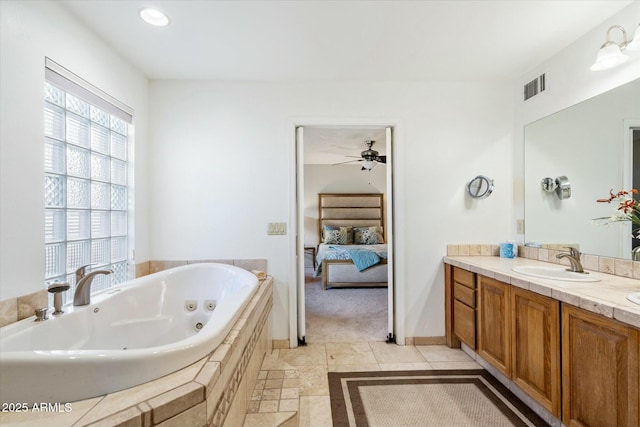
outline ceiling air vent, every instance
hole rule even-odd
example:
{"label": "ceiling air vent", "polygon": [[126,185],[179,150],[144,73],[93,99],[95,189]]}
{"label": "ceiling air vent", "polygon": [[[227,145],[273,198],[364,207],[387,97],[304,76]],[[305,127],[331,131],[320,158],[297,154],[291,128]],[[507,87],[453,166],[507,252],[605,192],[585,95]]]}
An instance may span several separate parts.
{"label": "ceiling air vent", "polygon": [[546,89],[546,74],[541,74],[540,76],[529,82],[524,85],[524,99],[525,101],[542,92]]}

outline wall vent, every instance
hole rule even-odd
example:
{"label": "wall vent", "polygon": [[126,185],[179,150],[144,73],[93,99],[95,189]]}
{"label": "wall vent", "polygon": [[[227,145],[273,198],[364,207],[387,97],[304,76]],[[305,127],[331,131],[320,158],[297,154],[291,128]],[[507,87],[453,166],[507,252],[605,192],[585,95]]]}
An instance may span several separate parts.
{"label": "wall vent", "polygon": [[529,82],[524,85],[524,99],[525,101],[533,97],[546,90],[546,74],[541,74],[540,76]]}

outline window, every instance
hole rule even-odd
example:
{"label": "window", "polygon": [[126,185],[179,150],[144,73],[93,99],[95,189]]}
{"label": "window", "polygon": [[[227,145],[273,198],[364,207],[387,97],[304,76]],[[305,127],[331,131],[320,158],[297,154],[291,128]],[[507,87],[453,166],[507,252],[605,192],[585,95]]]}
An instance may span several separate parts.
{"label": "window", "polygon": [[74,82],[59,74],[60,68],[53,72],[47,67],[47,80],[44,86],[44,121],[45,137],[44,144],[45,246],[45,282],[51,282],[57,280],[69,283],[73,287],[65,295],[68,300],[75,290],[75,269],[88,264],[93,269],[111,269],[113,274],[96,276],[92,285],[92,294],[127,280],[128,232],[128,166],[127,162],[129,125],[126,114],[115,115],[112,111],[117,108],[87,94],[87,88]]}

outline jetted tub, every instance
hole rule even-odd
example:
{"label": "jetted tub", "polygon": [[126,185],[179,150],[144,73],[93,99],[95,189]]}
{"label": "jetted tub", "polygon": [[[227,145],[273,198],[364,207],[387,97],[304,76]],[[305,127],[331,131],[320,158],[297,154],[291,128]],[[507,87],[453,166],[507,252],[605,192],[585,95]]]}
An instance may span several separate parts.
{"label": "jetted tub", "polygon": [[65,313],[42,322],[34,322],[34,317],[0,328],[0,402],[14,404],[64,403],[103,395],[147,382],[183,368],[199,360],[214,350],[222,342],[258,287],[258,281],[255,275],[241,268],[224,264],[202,263],[183,266],[139,278],[92,296],[92,304],[76,307],[69,305],[63,307]]}

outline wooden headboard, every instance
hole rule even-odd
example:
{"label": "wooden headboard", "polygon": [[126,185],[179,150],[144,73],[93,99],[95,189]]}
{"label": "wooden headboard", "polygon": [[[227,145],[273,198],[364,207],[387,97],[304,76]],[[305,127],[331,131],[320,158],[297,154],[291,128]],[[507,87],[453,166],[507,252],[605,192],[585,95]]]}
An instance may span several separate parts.
{"label": "wooden headboard", "polygon": [[383,227],[383,235],[386,242],[386,229],[384,219],[384,194],[380,193],[320,193],[318,203],[319,208],[318,235],[321,242],[322,238],[324,225],[339,226],[379,226]]}

